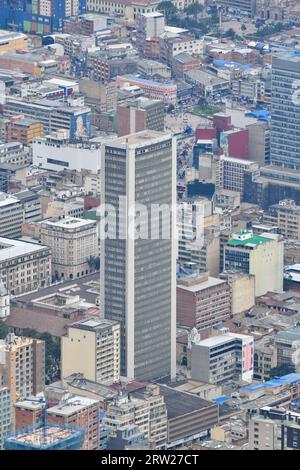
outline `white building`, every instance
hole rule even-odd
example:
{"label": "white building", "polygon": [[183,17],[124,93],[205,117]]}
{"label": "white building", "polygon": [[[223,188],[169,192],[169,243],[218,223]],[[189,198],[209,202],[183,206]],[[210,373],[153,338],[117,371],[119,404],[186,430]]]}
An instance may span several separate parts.
{"label": "white building", "polygon": [[252,382],[253,372],[254,340],[252,336],[233,333],[228,333],[211,337],[202,341],[192,344],[192,379],[214,384],[225,382],[231,379],[238,378],[244,381]]}
{"label": "white building", "polygon": [[8,317],[10,313],[10,296],[8,292],[3,283],[0,283],[0,319],[4,319]]}
{"label": "white building", "polygon": [[41,222],[41,242],[50,247],[51,247],[52,255],[52,274],[58,278],[69,279],[78,278],[95,270],[95,266],[90,262],[98,257],[97,226],[96,221],[79,219],[70,217],[62,218],[58,217],[53,219]]}
{"label": "white building", "polygon": [[40,138],[34,141],[32,145],[33,159],[33,165],[49,170],[60,171],[65,168],[66,169],[80,171],[83,169],[89,170],[96,174],[100,167],[101,154],[100,145],[96,143],[82,143],[72,144],[68,142],[68,131],[59,131],[44,138]]}
{"label": "white building", "polygon": [[22,204],[17,197],[12,196],[5,193],[0,193],[0,236],[10,238],[17,238],[21,236],[21,227],[23,223],[24,219],[24,210]]}

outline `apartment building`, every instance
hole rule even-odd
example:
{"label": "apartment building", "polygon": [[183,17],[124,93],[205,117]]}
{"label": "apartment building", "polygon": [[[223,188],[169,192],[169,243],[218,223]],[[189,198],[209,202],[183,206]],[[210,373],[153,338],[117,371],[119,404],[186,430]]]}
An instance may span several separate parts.
{"label": "apartment building", "polygon": [[24,212],[23,207],[19,200],[15,197],[7,194],[3,192],[4,193],[0,193],[0,236],[10,238],[17,238],[21,236],[21,227],[24,221]]}
{"label": "apartment building", "polygon": [[45,383],[45,342],[41,340],[16,336],[10,332],[5,339],[0,341],[0,382],[10,390],[11,417],[14,422],[14,417],[13,406],[19,398],[25,398],[43,391]]}
{"label": "apartment building", "polygon": [[230,312],[230,291],[229,286],[226,281],[216,278],[210,277],[206,274],[195,273],[190,275],[185,276],[177,280],[177,323],[184,326],[195,328],[199,331],[203,329],[211,327],[229,318]]}
{"label": "apartment building", "polygon": [[284,237],[295,240],[300,240],[300,206],[293,200],[286,199],[281,201],[277,204],[271,205],[268,209],[264,214],[263,218],[265,223],[268,223],[280,227],[281,232]]}
{"label": "apartment building", "polygon": [[23,207],[24,215],[23,223],[27,223],[39,221],[42,219],[42,211],[41,202],[37,193],[33,192],[34,191],[27,190],[18,192],[13,194],[21,203]]}
{"label": "apartment building", "polygon": [[33,120],[18,117],[17,119],[11,119],[7,126],[7,142],[13,142],[17,141],[23,144],[23,145],[27,145],[31,143],[35,138],[43,136],[44,132],[43,130],[43,126],[40,122]]}
{"label": "apartment building", "polygon": [[61,346],[62,354],[61,363],[62,377],[66,377],[74,373],[82,373],[85,378],[97,382],[118,382],[120,378],[120,326],[117,322],[108,320],[91,317],[68,326],[67,335],[61,338]]}
{"label": "apartment building", "polygon": [[136,424],[140,430],[148,441],[154,443],[157,450],[165,447],[167,440],[167,411],[163,396],[160,392],[160,387],[153,384],[149,384],[144,388],[129,395],[121,395],[108,404],[104,421],[108,428],[110,435],[115,435],[117,430],[121,427]]}
{"label": "apartment building", "polygon": [[11,416],[10,395],[10,391],[7,386],[3,386],[0,381],[0,451],[3,450],[4,440],[7,435],[11,432]]}
{"label": "apartment building", "polygon": [[40,287],[45,287],[50,285],[51,281],[51,254],[50,249],[46,246],[0,237],[0,278],[5,287],[11,295],[17,295],[34,290]]}
{"label": "apartment building", "polygon": [[268,233],[263,233],[260,235],[255,234],[251,231],[240,232],[234,233],[224,248],[224,271],[241,271],[255,276],[255,296],[263,295],[269,291],[277,291],[282,292],[283,288],[283,239],[280,235]]}
{"label": "apartment building", "polygon": [[[24,149],[23,143],[16,142],[11,142],[0,144],[0,161],[1,165],[6,164],[25,165],[28,161],[28,151]],[[5,137],[2,139],[4,140],[7,138]]]}
{"label": "apartment building", "polygon": [[192,344],[192,371],[191,373],[192,379],[214,384],[218,384],[235,379],[240,379],[251,383],[253,376],[253,365],[254,341],[252,336],[238,334],[228,332],[228,333],[215,336],[209,338]]}
{"label": "apartment building", "polygon": [[47,423],[55,423],[70,426],[84,430],[84,441],[81,450],[97,450],[99,447],[99,418],[100,406],[99,401],[90,398],[79,396],[74,396],[63,400],[63,402],[47,409]]}
{"label": "apartment building", "polygon": [[270,369],[277,367],[277,351],[273,339],[267,336],[266,338],[262,338],[261,340],[255,341],[254,348],[254,373],[253,377],[257,380],[265,381],[270,379]]}
{"label": "apartment building", "polygon": [[300,414],[296,412],[277,407],[273,408],[266,406],[259,410],[259,413],[252,416],[249,422],[249,450],[300,450]]}
{"label": "apartment building", "polygon": [[94,269],[92,262],[97,257],[99,253],[97,235],[97,221],[85,220],[72,217],[58,217],[41,222],[41,242],[50,247],[52,254],[52,272],[54,276],[66,279],[74,279],[80,277],[93,271]]}

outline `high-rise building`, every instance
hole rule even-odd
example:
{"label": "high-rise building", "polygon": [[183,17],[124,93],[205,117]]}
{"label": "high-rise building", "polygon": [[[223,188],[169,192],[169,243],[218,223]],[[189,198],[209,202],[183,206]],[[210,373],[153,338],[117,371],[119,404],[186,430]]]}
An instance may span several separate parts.
{"label": "high-rise building", "polygon": [[272,112],[270,142],[270,160],[272,165],[276,165],[298,170],[300,169],[300,156],[299,152],[300,140],[300,96],[299,92],[300,76],[300,51],[295,52],[285,52],[273,56],[272,63],[272,91],[271,100]]}
{"label": "high-rise building", "polygon": [[[176,259],[175,239],[176,214],[174,214],[176,199],[176,144],[174,139],[168,134],[149,130],[118,138],[105,146],[102,157],[101,202],[115,209],[116,218],[108,216],[109,237],[102,237],[101,256],[101,284],[102,306],[106,318],[121,322],[121,375],[143,379],[151,379],[175,375],[176,359]],[[140,219],[140,225],[136,227],[137,219]]]}
{"label": "high-rise building", "polygon": [[34,2],[30,0],[3,0],[0,5],[0,27],[31,33],[49,33],[53,31],[62,31],[64,19],[85,12],[86,0],[35,0]]}
{"label": "high-rise building", "polygon": [[95,318],[91,317],[68,326],[68,331],[67,336],[63,336],[61,345],[62,349],[62,377],[66,377],[74,373],[82,373],[86,379],[98,382],[106,382],[104,381],[118,382],[120,377],[120,327],[118,323],[114,321]]}
{"label": "high-rise building", "polygon": [[225,271],[241,271],[255,276],[255,296],[260,296],[265,294],[269,291],[277,291],[282,292],[283,288],[283,239],[280,235],[268,233],[263,233],[260,235],[255,234],[251,231],[246,231],[233,234],[224,249],[224,267]]}

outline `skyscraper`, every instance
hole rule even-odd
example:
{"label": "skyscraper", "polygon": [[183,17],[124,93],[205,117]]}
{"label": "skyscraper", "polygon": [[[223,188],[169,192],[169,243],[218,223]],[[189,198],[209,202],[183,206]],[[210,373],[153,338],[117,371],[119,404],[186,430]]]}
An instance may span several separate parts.
{"label": "skyscraper", "polygon": [[273,56],[272,65],[272,96],[271,98],[272,112],[270,142],[270,156],[271,164],[288,168],[300,170],[300,155],[299,151],[300,143],[300,52],[298,51],[280,53]]}
{"label": "skyscraper", "polygon": [[[102,308],[106,318],[121,322],[121,375],[143,379],[152,379],[175,375],[176,349],[176,257],[174,234],[176,225],[176,215],[171,210],[176,204],[176,144],[171,135],[156,131],[145,130],[128,136],[121,137],[106,145],[102,155],[102,195],[101,200],[106,210],[106,215],[110,213],[108,206],[116,208],[115,233],[109,222],[109,237],[101,237],[101,294]],[[150,210],[164,204],[170,219],[161,211],[161,217],[157,217]],[[133,223],[139,236],[132,236],[131,228]],[[140,218],[140,225],[135,225]]]}

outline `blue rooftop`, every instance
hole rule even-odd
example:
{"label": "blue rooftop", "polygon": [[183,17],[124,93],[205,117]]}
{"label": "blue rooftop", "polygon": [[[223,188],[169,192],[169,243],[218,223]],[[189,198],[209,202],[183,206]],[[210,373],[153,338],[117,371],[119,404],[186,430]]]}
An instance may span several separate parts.
{"label": "blue rooftop", "polygon": [[131,79],[139,81],[142,83],[149,84],[156,86],[172,86],[176,84],[172,82],[158,82],[146,79],[144,79],[138,76],[130,75],[129,74],[128,78]]}
{"label": "blue rooftop", "polygon": [[250,111],[245,113],[246,116],[250,116],[255,118],[259,120],[260,121],[268,122],[271,118],[271,115],[269,111],[264,109],[260,110],[256,110]]}
{"label": "blue rooftop", "polygon": [[258,390],[267,387],[274,387],[274,388],[282,385],[289,384],[300,381],[300,374],[298,373],[292,373],[284,376],[278,377],[276,377],[262,384],[255,385],[241,388],[241,390],[252,391]]}
{"label": "blue rooftop", "polygon": [[214,402],[218,404],[222,404],[227,401],[231,400],[231,398],[230,397],[222,396],[224,397],[220,397],[213,399]]}
{"label": "blue rooftop", "polygon": [[252,66],[248,64],[242,64],[238,62],[233,61],[229,61],[218,59],[217,59],[213,61],[214,64],[223,68],[231,68],[236,67],[240,68],[244,70],[251,70],[252,68]]}

